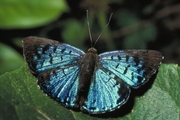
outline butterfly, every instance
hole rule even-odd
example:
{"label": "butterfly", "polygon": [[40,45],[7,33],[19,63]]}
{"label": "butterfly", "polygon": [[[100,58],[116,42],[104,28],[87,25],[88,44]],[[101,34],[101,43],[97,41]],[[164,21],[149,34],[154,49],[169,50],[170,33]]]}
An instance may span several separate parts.
{"label": "butterfly", "polygon": [[125,104],[129,97],[130,96],[131,88],[137,88],[146,83],[153,74],[155,74],[158,68],[161,63],[163,57],[161,53],[157,51],[151,50],[119,50],[108,52],[102,53],[98,55],[96,49],[92,47],[86,53],[79,49],[70,45],[53,40],[37,37],[31,36],[23,39],[23,54],[29,68],[31,72],[38,80],[38,84],[43,91],[49,96],[62,105],[69,108],[78,108],[82,111],[91,114],[99,114],[108,112],[120,108],[124,104]]}

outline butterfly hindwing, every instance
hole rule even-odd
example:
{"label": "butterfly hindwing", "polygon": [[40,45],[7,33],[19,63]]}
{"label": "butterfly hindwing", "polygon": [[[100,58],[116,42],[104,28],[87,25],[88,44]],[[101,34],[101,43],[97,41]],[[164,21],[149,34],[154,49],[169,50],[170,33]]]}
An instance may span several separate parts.
{"label": "butterfly hindwing", "polygon": [[101,68],[97,68],[93,76],[91,84],[89,90],[88,94],[87,99],[81,109],[92,114],[104,113],[108,111],[112,111],[124,104],[128,98],[130,93],[130,89],[128,85],[126,84],[114,74],[111,72]]}
{"label": "butterfly hindwing", "polygon": [[43,72],[38,75],[38,84],[43,91],[52,98],[54,99],[63,105],[67,107],[79,107],[78,99],[78,92],[79,78],[78,73],[79,75],[79,66],[70,66],[72,67],[62,68],[57,68],[53,69]]}
{"label": "butterfly hindwing", "polygon": [[104,68],[112,72],[125,82],[132,87],[138,87],[145,83],[156,71],[158,68],[162,60],[162,54],[159,52],[152,50],[122,50],[120,51],[115,51],[103,53],[99,55],[101,64]]}

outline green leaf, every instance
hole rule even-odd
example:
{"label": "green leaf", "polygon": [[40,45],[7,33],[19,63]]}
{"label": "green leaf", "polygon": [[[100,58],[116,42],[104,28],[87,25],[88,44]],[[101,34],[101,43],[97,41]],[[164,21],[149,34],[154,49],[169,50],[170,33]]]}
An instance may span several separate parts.
{"label": "green leaf", "polygon": [[51,22],[59,17],[62,13],[68,9],[65,0],[45,0],[47,1],[41,0],[1,0],[0,3],[0,28],[28,28],[40,26],[48,23]]}
{"label": "green leaf", "polygon": [[14,50],[8,46],[4,44],[0,43],[0,56],[1,54],[0,61],[1,70],[0,68],[0,74],[2,74],[8,71],[11,71],[20,67],[24,62],[24,61],[21,55],[19,54]]}
{"label": "green leaf", "polygon": [[[72,119],[73,117],[72,112],[71,112],[67,109],[65,109],[48,97],[37,87],[36,80],[29,72],[25,66],[22,67],[12,72],[8,73],[5,74],[0,77],[0,81],[1,89],[0,87],[1,102],[1,106],[6,105],[6,109],[1,109],[0,116],[5,120],[12,117],[7,115],[10,110],[15,119],[16,118],[27,120],[28,119],[32,120],[32,119],[36,120],[37,119]],[[2,113],[7,113],[5,114]]]}
{"label": "green leaf", "polygon": [[[104,119],[102,118],[94,117],[84,113],[80,112],[76,112],[67,108],[63,107],[53,100],[44,94],[37,86],[35,77],[31,75],[26,66],[22,66],[22,67],[12,72],[7,73],[1,76],[0,77],[0,119],[4,120],[13,119],[22,119],[20,120],[35,119],[33,120],[40,119],[70,119],[74,120],[76,119],[80,120],[99,119]],[[151,89],[150,89],[143,95],[135,98],[135,103],[131,111],[131,113],[127,114],[122,117],[113,118],[113,116],[109,116],[112,118],[107,118],[105,119],[128,120],[141,120],[172,119],[174,120],[179,119],[180,103],[180,93],[179,95],[180,87],[180,69],[177,65],[171,64],[162,64],[159,69],[159,71]]]}
{"label": "green leaf", "polygon": [[160,67],[158,74],[154,83],[151,89],[142,96],[141,97],[136,99],[136,103],[132,111],[134,111],[132,113],[128,115],[128,117],[134,120],[179,120],[180,118],[180,93],[179,95],[180,87],[180,68],[178,65],[170,64],[162,64]]}

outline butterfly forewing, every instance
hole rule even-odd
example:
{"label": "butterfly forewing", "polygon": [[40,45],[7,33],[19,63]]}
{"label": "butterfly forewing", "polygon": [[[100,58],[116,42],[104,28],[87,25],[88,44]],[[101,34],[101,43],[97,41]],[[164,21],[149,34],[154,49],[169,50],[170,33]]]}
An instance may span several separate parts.
{"label": "butterfly forewing", "polygon": [[23,40],[23,52],[25,59],[28,64],[28,65],[32,72],[36,73],[35,74],[57,67],[65,67],[66,65],[70,65],[77,64],[77,61],[80,60],[82,55],[84,55],[84,52],[76,48],[66,44],[61,44],[57,41],[52,40],[43,38],[35,37],[28,37],[24,39]]}
{"label": "butterfly forewing", "polygon": [[156,71],[158,68],[162,60],[162,55],[160,52],[152,50],[123,50],[119,51],[115,51],[103,53],[99,55],[100,57],[100,62],[103,68],[104,68],[112,72],[121,79],[125,82],[132,87],[138,87],[145,83]]}

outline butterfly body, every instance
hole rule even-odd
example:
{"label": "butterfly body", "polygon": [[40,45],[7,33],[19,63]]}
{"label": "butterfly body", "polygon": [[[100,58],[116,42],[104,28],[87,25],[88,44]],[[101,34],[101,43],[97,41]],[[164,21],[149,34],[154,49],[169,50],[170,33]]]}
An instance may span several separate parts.
{"label": "butterfly body", "polygon": [[82,57],[82,60],[80,66],[81,66],[80,75],[80,80],[79,89],[80,91],[84,91],[85,89],[89,88],[90,83],[92,75],[93,75],[94,71],[94,69],[97,63],[95,62],[98,61],[98,56],[96,50],[97,49],[91,48],[90,48],[86,54]]}
{"label": "butterfly body", "polygon": [[125,104],[129,97],[131,91],[130,87],[137,88],[139,87],[149,80],[150,77],[155,73],[159,66],[162,60],[162,55],[160,52],[152,50],[122,50],[107,52],[98,55],[95,48],[91,48],[85,53],[79,49],[74,47],[67,44],[62,44],[57,41],[47,39],[43,38],[33,37],[28,37],[23,40],[23,53],[26,61],[31,72],[38,80],[38,84],[43,91],[52,98],[61,104],[66,107],[75,108],[79,108],[83,111],[92,114],[99,114],[114,110],[120,107]]}

